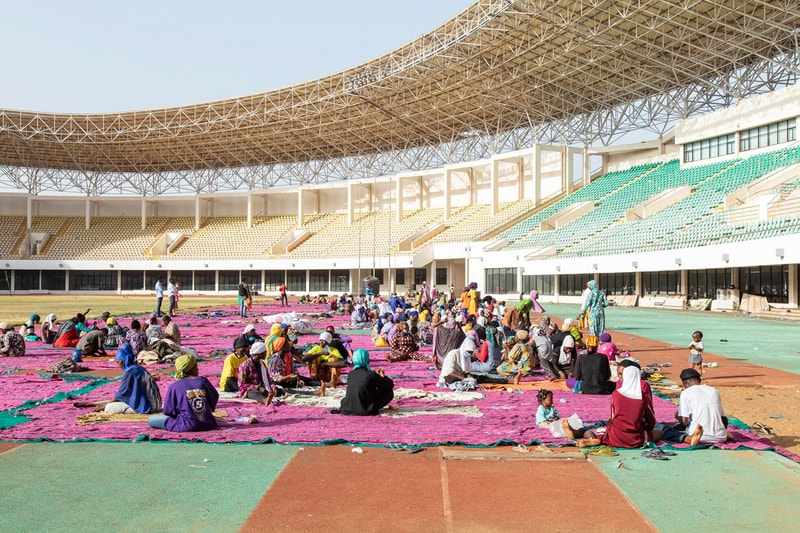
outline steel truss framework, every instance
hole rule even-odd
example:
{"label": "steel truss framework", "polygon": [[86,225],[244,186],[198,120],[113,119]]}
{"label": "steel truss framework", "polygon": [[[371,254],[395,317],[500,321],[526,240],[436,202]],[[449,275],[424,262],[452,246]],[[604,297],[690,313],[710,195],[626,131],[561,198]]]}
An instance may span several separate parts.
{"label": "steel truss framework", "polygon": [[608,144],[637,129],[661,135],[682,118],[732,105],[743,98],[796,83],[800,70],[800,4],[795,0],[518,0],[480,0],[450,21],[397,50],[347,71],[281,90],[212,103],[146,111],[98,115],[72,115],[0,110],[0,187],[34,194],[64,192],[92,195],[145,195],[204,193],[231,190],[258,190],[434,168],[531,146],[536,143],[581,145]]}

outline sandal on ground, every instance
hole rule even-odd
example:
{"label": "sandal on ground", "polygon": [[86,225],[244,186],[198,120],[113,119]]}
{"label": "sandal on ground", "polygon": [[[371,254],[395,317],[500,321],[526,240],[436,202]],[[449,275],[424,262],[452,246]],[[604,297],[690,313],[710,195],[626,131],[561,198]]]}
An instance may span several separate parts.
{"label": "sandal on ground", "polygon": [[589,449],[586,449],[584,453],[588,455],[599,456],[619,456],[618,452],[617,452],[608,446],[604,445],[600,445]]}
{"label": "sandal on ground", "polygon": [[641,455],[642,457],[654,459],[659,460],[670,460],[665,454],[660,451],[662,450],[655,448],[657,449],[649,449],[642,452]]}

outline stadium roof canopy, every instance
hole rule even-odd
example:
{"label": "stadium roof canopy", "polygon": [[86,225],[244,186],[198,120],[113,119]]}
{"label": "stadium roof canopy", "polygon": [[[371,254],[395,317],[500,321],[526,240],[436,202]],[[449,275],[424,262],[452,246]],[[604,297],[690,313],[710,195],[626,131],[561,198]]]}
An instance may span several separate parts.
{"label": "stadium roof canopy", "polygon": [[34,192],[76,190],[92,194],[126,191],[139,194],[255,188],[368,175],[394,170],[439,165],[541,142],[604,144],[625,132],[641,127],[660,134],[677,119],[734,103],[744,97],[797,82],[800,5],[796,0],[555,0],[521,1],[480,0],[451,20],[402,47],[366,63],[326,77],[279,90],[214,102],[114,114],[60,114],[0,110],[0,178],[5,186]]}

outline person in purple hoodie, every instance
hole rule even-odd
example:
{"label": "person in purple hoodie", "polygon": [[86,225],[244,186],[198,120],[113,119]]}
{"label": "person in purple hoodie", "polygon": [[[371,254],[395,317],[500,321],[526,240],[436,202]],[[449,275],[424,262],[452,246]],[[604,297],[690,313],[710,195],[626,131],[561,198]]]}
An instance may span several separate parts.
{"label": "person in purple hoodie", "polygon": [[148,424],[153,428],[177,432],[205,431],[217,428],[217,423],[213,413],[220,395],[207,378],[198,375],[197,359],[188,353],[177,358],[175,362],[176,371],[175,380],[168,388],[163,405],[163,414],[151,415],[148,419]]}

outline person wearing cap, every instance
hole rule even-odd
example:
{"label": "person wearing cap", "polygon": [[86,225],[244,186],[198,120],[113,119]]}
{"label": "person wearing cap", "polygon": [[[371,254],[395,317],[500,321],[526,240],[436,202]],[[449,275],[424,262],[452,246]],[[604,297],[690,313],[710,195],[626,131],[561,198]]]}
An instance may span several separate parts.
{"label": "person wearing cap", "polygon": [[394,397],[393,389],[394,385],[393,380],[385,376],[383,369],[371,370],[369,363],[369,352],[364,349],[357,349],[353,355],[354,369],[348,373],[347,388],[345,395],[341,402],[340,413],[345,415],[360,416],[374,416],[379,414],[380,409],[389,404]]}
{"label": "person wearing cap", "polygon": [[164,334],[164,338],[170,340],[180,347],[181,343],[181,333],[179,328],[176,322],[171,319],[172,315],[164,315],[162,318],[162,323],[164,327],[163,334]]}
{"label": "person wearing cap", "polygon": [[265,405],[269,405],[276,394],[270,381],[267,369],[264,360],[267,351],[266,346],[263,342],[257,341],[252,344],[249,348],[249,357],[243,362],[239,368],[238,394],[241,397],[254,400]]}
{"label": "person wearing cap", "polygon": [[219,398],[219,393],[205,376],[199,376],[196,358],[190,354],[186,354],[177,358],[175,362],[175,380],[168,388],[163,404],[163,414],[149,415],[148,424],[153,428],[176,432],[185,432],[204,431],[216,429],[218,425],[213,413]]}
{"label": "person wearing cap", "polygon": [[331,334],[327,331],[320,334],[319,338],[319,342],[310,349],[302,353],[300,357],[303,362],[309,367],[309,378],[322,381],[323,385],[321,392],[323,395],[325,386],[335,387],[339,382],[340,370],[345,364],[345,359],[346,355],[342,353],[336,347],[331,345],[333,338]]}
{"label": "person wearing cap", "polygon": [[239,387],[238,383],[239,377],[239,367],[244,363],[247,358],[250,346],[245,338],[238,337],[234,340],[233,347],[233,352],[228,355],[224,361],[219,383],[219,388],[224,392],[239,392]]}
{"label": "person wearing cap", "polygon": [[727,417],[725,417],[720,395],[717,389],[702,383],[702,377],[696,369],[688,368],[682,371],[680,376],[684,389],[680,396],[678,410],[675,416],[678,424],[663,426],[664,439],[672,442],[687,443],[692,446],[703,445],[709,445],[725,441],[729,438],[727,430]]}
{"label": "person wearing cap", "polygon": [[247,324],[242,332],[238,337],[245,339],[251,347],[255,342],[264,342],[264,339],[256,331],[256,327],[252,324]]}
{"label": "person wearing cap", "polygon": [[24,356],[26,351],[26,345],[24,337],[19,333],[15,331],[13,326],[5,321],[0,324],[0,357],[15,357]]}

